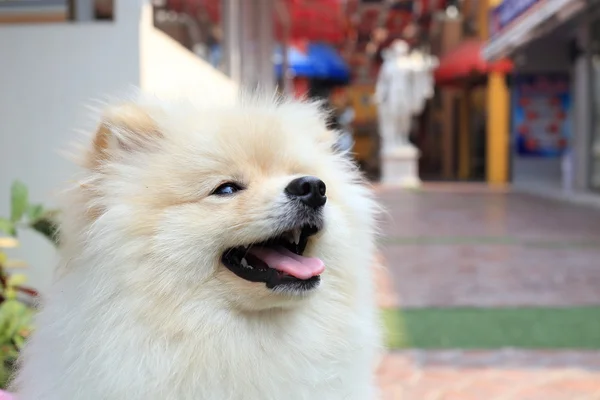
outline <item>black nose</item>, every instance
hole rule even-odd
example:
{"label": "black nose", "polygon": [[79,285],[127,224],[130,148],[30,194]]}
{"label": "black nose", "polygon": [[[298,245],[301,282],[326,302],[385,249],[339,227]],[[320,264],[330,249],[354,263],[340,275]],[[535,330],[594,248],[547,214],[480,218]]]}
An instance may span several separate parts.
{"label": "black nose", "polygon": [[323,206],[326,202],[327,198],[326,195],[326,187],[325,183],[316,177],[308,176],[303,177],[292,180],[285,189],[286,194],[291,198],[295,198],[301,201],[308,206],[316,209]]}

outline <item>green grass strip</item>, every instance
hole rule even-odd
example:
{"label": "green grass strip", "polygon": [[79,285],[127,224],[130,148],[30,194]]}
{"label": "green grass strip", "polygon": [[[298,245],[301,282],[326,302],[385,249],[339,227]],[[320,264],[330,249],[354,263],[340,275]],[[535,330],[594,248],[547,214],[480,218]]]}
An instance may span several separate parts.
{"label": "green grass strip", "polygon": [[392,349],[419,348],[424,349],[496,349],[506,347],[537,349],[600,349],[600,307],[577,307],[575,308],[454,308],[392,309],[384,309],[382,313],[386,334],[387,346]]}

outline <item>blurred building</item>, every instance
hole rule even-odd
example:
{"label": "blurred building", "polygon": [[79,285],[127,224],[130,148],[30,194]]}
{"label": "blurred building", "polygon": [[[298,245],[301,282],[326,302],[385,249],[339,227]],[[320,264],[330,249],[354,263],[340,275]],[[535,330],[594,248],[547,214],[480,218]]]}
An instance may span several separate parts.
{"label": "blurred building", "polygon": [[[51,206],[56,203],[56,192],[77,169],[59,152],[77,137],[76,131],[93,132],[98,118],[94,113],[104,102],[127,95],[134,87],[163,96],[184,97],[203,100],[209,92],[211,101],[233,102],[241,85],[252,88],[258,86],[269,92],[278,84],[290,93],[304,88],[320,94],[328,92],[322,75],[301,76],[300,70],[290,64],[289,48],[295,43],[321,41],[329,43],[317,48],[333,56],[345,38],[345,22],[342,4],[339,0],[41,0],[33,1],[3,0],[0,4],[0,135],[0,216],[8,214],[12,180],[19,179],[29,186],[31,200]],[[54,253],[50,245],[37,236],[25,234],[21,239],[27,254],[23,257],[31,263],[31,285],[43,291],[52,277]],[[278,42],[283,54],[278,74],[276,64]]]}
{"label": "blurred building", "polygon": [[[365,18],[358,24],[357,36],[370,38],[362,45],[353,47],[354,53],[350,57],[357,72],[355,82],[367,82],[370,74],[376,73],[378,62],[365,63],[372,51],[373,42],[384,49],[396,36],[406,40],[415,48],[424,49],[439,58],[440,64],[435,74],[436,94],[416,123],[412,139],[421,151],[420,175],[423,180],[484,181],[494,185],[510,184],[516,188],[558,197],[591,199],[593,194],[600,192],[600,131],[597,127],[600,93],[598,58],[600,34],[597,0],[477,0],[409,1],[398,0],[387,2],[357,2]],[[386,8],[390,10],[384,17],[376,11]],[[424,6],[429,7],[429,14],[419,15]],[[388,21],[387,26],[378,21]]]}
{"label": "blurred building", "polygon": [[485,59],[490,61],[509,56],[514,62],[514,72],[507,81],[508,85],[498,82],[498,91],[508,98],[497,101],[509,107],[509,124],[497,133],[498,146],[509,148],[505,162],[498,161],[498,168],[507,171],[507,175],[516,187],[535,192],[562,197],[581,198],[600,192],[600,133],[598,122],[600,94],[600,46],[600,3],[595,0],[506,0],[490,2],[489,18],[490,36],[482,53]]}
{"label": "blurred building", "polygon": [[[420,0],[364,1],[354,0],[347,2],[351,30],[346,49],[346,55],[354,69],[354,79],[350,88],[358,93],[355,107],[363,112],[359,114],[364,122],[361,127],[367,132],[373,131],[373,124],[376,114],[372,102],[364,102],[365,97],[372,92],[372,87],[382,61],[381,54],[394,40],[400,39],[410,44],[411,50],[439,57],[440,64],[435,74],[436,92],[433,101],[428,102],[424,110],[413,122],[410,141],[420,149],[419,170],[420,178],[425,181],[453,180],[484,181],[492,183],[506,183],[508,176],[501,166],[506,156],[507,149],[501,155],[495,138],[500,137],[495,133],[503,127],[490,121],[505,121],[509,116],[498,106],[491,107],[487,104],[500,98],[495,95],[503,92],[494,89],[512,69],[512,61],[505,59],[488,62],[482,58],[481,51],[487,39],[488,25],[488,1],[472,0]],[[356,140],[366,148],[369,141]]]}

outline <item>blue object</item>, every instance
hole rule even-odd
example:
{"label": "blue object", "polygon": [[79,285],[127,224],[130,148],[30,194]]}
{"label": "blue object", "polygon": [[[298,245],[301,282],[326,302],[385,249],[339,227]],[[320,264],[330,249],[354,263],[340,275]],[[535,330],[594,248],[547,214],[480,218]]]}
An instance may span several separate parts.
{"label": "blue object", "polygon": [[[560,156],[569,150],[568,146],[562,147],[560,142],[569,143],[571,136],[570,115],[572,111],[572,103],[570,81],[568,74],[541,74],[522,74],[514,76],[511,102],[512,108],[511,125],[512,135],[516,153],[522,156],[551,158]],[[534,140],[537,144],[534,149],[526,146],[529,140]],[[549,131],[550,124],[556,124],[558,129],[556,132]],[[528,113],[535,114],[533,118],[528,118]],[[519,132],[522,127],[527,132]],[[563,118],[559,118],[559,113]]]}
{"label": "blue object", "polygon": [[[288,67],[295,76],[314,79],[318,79],[333,80],[343,82],[349,81],[350,77],[350,70],[348,66],[339,54],[329,45],[322,43],[310,43],[306,54],[291,46],[288,47],[287,56]],[[278,78],[282,77],[282,47],[278,46],[275,52],[275,71]]]}
{"label": "blue object", "polygon": [[497,35],[513,22],[535,6],[543,0],[503,0],[502,2],[491,10],[490,19],[490,28],[492,37]]}

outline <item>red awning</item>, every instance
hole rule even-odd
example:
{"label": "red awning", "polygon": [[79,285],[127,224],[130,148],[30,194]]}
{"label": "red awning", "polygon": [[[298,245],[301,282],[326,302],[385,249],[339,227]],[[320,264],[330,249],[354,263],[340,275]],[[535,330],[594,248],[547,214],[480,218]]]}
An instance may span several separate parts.
{"label": "red awning", "polygon": [[469,39],[461,43],[453,50],[449,52],[441,58],[439,66],[434,73],[436,84],[446,84],[455,82],[473,75],[484,75],[490,72],[500,72],[509,73],[513,67],[511,60],[504,59],[494,62],[487,62],[482,58],[481,53],[483,42],[477,39]]}

